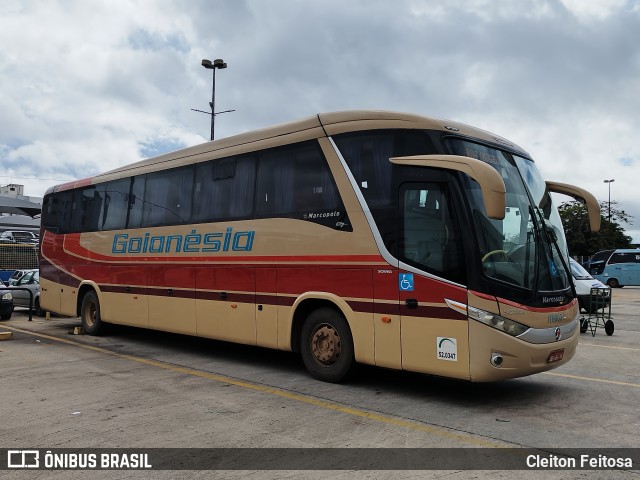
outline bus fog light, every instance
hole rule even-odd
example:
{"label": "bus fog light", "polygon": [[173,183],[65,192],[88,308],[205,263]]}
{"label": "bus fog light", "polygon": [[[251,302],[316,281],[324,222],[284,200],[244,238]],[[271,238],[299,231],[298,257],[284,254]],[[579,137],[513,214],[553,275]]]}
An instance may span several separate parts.
{"label": "bus fog light", "polygon": [[494,351],[491,356],[491,360],[490,360],[492,365],[497,368],[500,368],[503,363],[504,359],[503,356],[499,353],[495,353]]}

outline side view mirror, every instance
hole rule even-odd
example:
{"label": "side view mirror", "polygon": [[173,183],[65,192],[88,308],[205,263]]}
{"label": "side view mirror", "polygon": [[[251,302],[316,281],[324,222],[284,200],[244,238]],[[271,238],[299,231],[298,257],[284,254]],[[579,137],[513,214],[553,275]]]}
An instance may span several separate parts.
{"label": "side view mirror", "polygon": [[459,171],[468,175],[480,184],[483,200],[488,217],[494,219],[501,220],[505,218],[506,195],[506,188],[503,180],[499,172],[486,163],[470,157],[454,155],[420,155],[416,156],[398,157],[389,158],[392,163],[400,165],[407,165],[428,167]]}
{"label": "side view mirror", "polygon": [[574,198],[582,203],[586,204],[589,218],[590,228],[592,232],[599,232],[601,224],[600,206],[596,198],[589,192],[579,187],[567,184],[549,181],[547,181],[546,184],[549,191],[566,195]]}

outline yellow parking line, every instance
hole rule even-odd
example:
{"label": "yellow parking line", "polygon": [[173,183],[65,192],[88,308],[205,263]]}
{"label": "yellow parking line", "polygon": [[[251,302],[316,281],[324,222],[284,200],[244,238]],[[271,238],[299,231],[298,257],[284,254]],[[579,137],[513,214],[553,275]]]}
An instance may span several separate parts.
{"label": "yellow parking line", "polygon": [[403,428],[426,433],[472,445],[485,448],[504,448],[512,445],[506,443],[500,444],[463,434],[453,432],[443,427],[431,426],[398,418],[391,417],[318,399],[308,396],[232,378],[225,376],[198,370],[186,367],[182,367],[159,361],[116,352],[100,347],[84,344],[71,340],[8,326],[6,328],[22,333],[47,339],[128,360],[174,372],[203,378],[285,398],[353,416]]}
{"label": "yellow parking line", "polygon": [[591,377],[587,377],[565,374],[554,372],[543,372],[541,374],[561,377],[574,379],[588,381],[611,384],[615,385],[635,387],[636,388],[640,388],[640,384],[636,384],[632,383],[616,381],[612,380],[600,379]]}
{"label": "yellow parking line", "polygon": [[595,347],[606,348],[624,350],[636,351],[640,351],[640,348],[622,347],[618,346],[602,345],[589,343],[585,343],[579,342],[579,346],[580,345]]}

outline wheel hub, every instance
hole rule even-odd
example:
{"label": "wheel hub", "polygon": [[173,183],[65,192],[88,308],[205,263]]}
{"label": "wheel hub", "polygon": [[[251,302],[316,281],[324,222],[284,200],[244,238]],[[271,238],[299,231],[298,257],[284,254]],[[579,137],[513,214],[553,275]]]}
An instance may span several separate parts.
{"label": "wheel hub", "polygon": [[314,359],[323,366],[328,366],[335,363],[340,354],[340,337],[337,331],[332,326],[324,324],[318,327],[314,333],[311,340],[312,352]]}

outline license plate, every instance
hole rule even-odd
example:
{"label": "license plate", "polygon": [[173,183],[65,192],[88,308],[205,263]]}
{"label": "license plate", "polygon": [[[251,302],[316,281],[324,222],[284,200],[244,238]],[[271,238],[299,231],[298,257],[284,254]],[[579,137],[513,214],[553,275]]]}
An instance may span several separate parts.
{"label": "license plate", "polygon": [[555,350],[550,353],[548,358],[547,363],[553,363],[562,360],[564,355],[564,348],[562,349]]}

